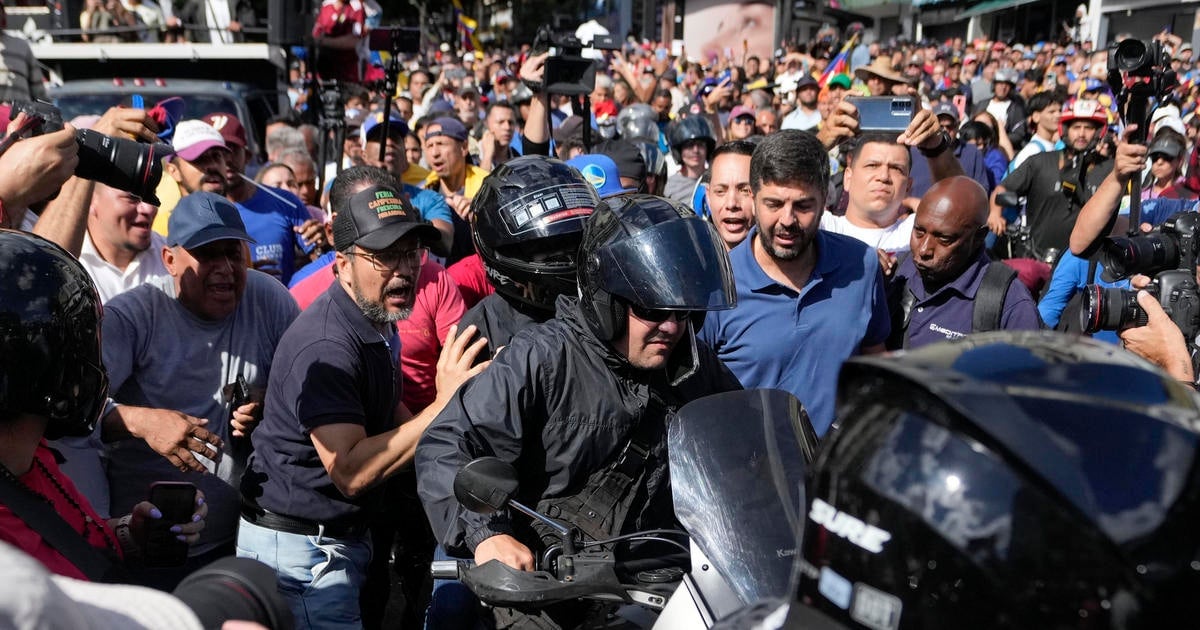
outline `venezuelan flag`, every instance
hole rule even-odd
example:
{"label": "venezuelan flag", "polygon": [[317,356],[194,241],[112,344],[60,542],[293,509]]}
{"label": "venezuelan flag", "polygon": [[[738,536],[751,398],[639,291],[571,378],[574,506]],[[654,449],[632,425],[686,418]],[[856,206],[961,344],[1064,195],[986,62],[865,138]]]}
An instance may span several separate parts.
{"label": "venezuelan flag", "polygon": [[858,34],[856,31],[842,48],[838,55],[832,60],[823,73],[818,82],[819,87],[824,89],[831,77],[840,74],[849,74],[849,55],[857,42]]}
{"label": "venezuelan flag", "polygon": [[475,33],[478,26],[477,22],[473,19],[467,16],[461,4],[460,0],[452,0],[456,21],[457,29],[461,37],[461,44],[464,49],[469,49],[478,51],[482,51],[482,46]]}

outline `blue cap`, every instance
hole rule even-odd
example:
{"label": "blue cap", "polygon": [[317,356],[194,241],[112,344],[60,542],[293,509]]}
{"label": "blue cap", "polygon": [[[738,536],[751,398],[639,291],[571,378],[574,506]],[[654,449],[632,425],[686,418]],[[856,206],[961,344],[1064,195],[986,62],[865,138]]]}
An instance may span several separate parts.
{"label": "blue cap", "polygon": [[[427,125],[425,136],[426,140],[435,137],[443,136],[452,138],[460,142],[466,142],[468,137],[468,132],[466,126],[456,118],[448,117],[442,117],[434,120]],[[434,125],[440,128],[437,130],[433,130]]]}
{"label": "blue cap", "polygon": [[1084,81],[1083,92],[1103,90],[1106,84],[1099,79],[1093,77],[1089,77]]}
{"label": "blue cap", "polygon": [[[360,133],[367,139],[371,139],[372,132],[382,125],[384,117],[382,112],[375,112],[370,114],[362,124]],[[389,126],[388,130],[389,136],[402,138],[408,134],[409,130],[406,122],[395,114],[388,117]]]}
{"label": "blue cap", "polygon": [[172,246],[181,246],[188,250],[194,249],[218,240],[232,239],[253,242],[252,238],[247,234],[243,221],[237,208],[223,196],[207,192],[196,192],[183,197],[176,205],[168,221],[168,244]]}
{"label": "blue cap", "polygon": [[633,192],[636,190],[622,188],[619,172],[616,164],[612,158],[601,154],[584,154],[568,160],[567,164],[577,169],[594,188],[602,199],[621,194]]}

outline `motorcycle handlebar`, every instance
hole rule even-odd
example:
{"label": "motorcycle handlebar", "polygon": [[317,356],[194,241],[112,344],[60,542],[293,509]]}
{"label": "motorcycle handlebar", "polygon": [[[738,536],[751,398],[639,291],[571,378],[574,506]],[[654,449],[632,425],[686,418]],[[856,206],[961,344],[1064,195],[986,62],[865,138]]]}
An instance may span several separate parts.
{"label": "motorcycle handlebar", "polygon": [[433,579],[438,580],[460,580],[463,573],[475,567],[475,562],[472,560],[440,560],[431,562],[430,569],[430,574]]}

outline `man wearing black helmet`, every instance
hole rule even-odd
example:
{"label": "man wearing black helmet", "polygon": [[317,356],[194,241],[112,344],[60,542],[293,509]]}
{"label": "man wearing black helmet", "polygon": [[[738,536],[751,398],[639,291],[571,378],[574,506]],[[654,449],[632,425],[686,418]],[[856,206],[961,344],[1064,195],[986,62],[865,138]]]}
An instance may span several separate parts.
{"label": "man wearing black helmet", "polygon": [[486,178],[473,202],[474,220],[472,235],[489,282],[497,289],[469,310],[460,321],[461,330],[473,324],[488,344],[478,360],[489,358],[519,331],[552,318],[558,295],[575,295],[577,290],[575,258],[585,222],[600,202],[593,186],[577,171],[561,161],[543,156],[522,156],[504,164]]}
{"label": "man wearing black helmet", "polygon": [[[598,206],[585,225],[579,256],[579,298],[559,297],[556,318],[516,334],[487,370],[471,380],[434,421],[418,445],[416,463],[420,493],[436,535],[449,550],[482,563],[495,559],[515,568],[532,570],[534,554],[543,548],[541,534],[521,520],[467,513],[456,501],[450,484],[460,464],[480,455],[496,455],[515,464],[521,475],[522,499],[577,525],[587,539],[599,540],[622,531],[668,526],[673,522],[665,447],[665,427],[676,408],[705,394],[740,388],[735,379],[695,336],[694,327],[704,312],[733,306],[733,285],[727,255],[712,227],[682,206],[661,198],[633,194]],[[572,603],[545,611],[546,622],[567,625],[586,615],[588,606]],[[501,618],[512,611],[496,611]]]}

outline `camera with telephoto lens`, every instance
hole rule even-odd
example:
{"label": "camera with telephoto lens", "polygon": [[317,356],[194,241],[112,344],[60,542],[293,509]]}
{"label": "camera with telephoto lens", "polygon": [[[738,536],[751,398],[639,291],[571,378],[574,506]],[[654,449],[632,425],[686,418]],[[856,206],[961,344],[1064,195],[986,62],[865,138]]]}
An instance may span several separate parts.
{"label": "camera with telephoto lens", "polygon": [[[1200,328],[1200,292],[1196,280],[1196,265],[1200,250],[1200,213],[1182,212],[1171,217],[1151,233],[1128,238],[1109,238],[1102,244],[1101,261],[1104,265],[1106,279],[1124,279],[1136,274],[1154,275],[1146,290],[1158,299],[1164,310],[1192,345]],[[1146,314],[1136,301],[1136,291],[1090,285],[1085,288],[1085,300],[1080,312],[1081,329],[1089,334],[1102,330],[1118,330],[1126,327],[1146,325]]]}
{"label": "camera with telephoto lens", "polygon": [[529,83],[530,89],[536,91],[543,90],[547,93],[574,96],[590,94],[594,90],[596,69],[596,60],[582,56],[583,48],[591,48],[597,50],[620,50],[620,43],[608,35],[596,35],[586,47],[573,35],[556,37],[548,26],[543,25],[538,31],[531,50],[531,56],[549,51],[550,55],[545,61],[543,80],[540,85]]}
{"label": "camera with telephoto lens", "polygon": [[[161,204],[154,193],[162,175],[162,158],[172,155],[173,149],[168,145],[160,143],[149,144],[127,139],[117,138],[87,129],[77,129],[75,133],[79,160],[74,173],[78,177],[98,182],[133,194],[156,206]],[[55,106],[41,102],[18,102],[12,104],[12,118],[23,112],[35,121],[31,128],[33,136],[56,132],[64,128],[61,112]]]}

